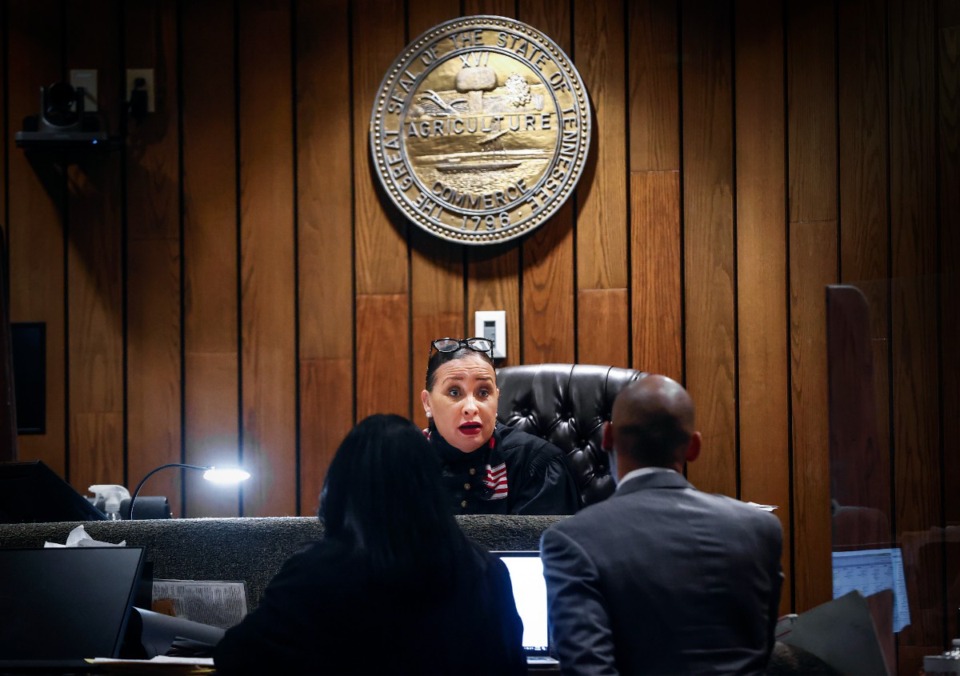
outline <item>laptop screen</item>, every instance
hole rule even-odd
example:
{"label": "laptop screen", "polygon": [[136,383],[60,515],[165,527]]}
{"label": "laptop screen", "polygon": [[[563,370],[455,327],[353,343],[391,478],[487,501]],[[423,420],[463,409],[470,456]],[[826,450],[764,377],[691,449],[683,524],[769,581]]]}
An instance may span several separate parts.
{"label": "laptop screen", "polygon": [[523,647],[528,655],[548,654],[549,638],[547,596],[542,564],[539,553],[535,551],[494,552],[505,564],[510,574],[516,607],[523,623]]}
{"label": "laptop screen", "polygon": [[69,660],[96,657],[118,657],[137,586],[141,578],[145,549],[137,547],[79,547],[70,548],[0,549],[0,631],[0,667],[7,661],[46,660]]}

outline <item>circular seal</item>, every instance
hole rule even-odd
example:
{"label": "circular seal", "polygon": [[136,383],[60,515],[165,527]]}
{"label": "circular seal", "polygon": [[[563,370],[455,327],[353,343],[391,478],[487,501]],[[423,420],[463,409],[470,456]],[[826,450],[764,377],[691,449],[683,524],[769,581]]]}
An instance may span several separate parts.
{"label": "circular seal", "polygon": [[570,60],[554,42],[529,25],[505,17],[473,16],[448,21],[425,32],[404,49],[386,74],[376,96],[370,124],[371,151],[377,175],[393,202],[415,223],[435,236],[463,244],[495,244],[519,237],[544,223],[570,196],[586,162],[591,132],[591,116],[585,86]]}

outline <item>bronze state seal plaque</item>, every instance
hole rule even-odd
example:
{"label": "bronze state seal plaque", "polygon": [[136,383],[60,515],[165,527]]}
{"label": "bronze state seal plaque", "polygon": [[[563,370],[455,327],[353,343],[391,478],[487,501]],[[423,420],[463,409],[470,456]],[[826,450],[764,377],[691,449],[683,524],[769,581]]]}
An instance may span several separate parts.
{"label": "bronze state seal plaque", "polygon": [[407,46],[388,71],[378,91],[370,124],[371,150],[377,175],[394,203],[416,224],[438,237],[465,244],[492,244],[516,238],[539,226],[557,210],[570,195],[583,169],[589,148],[591,117],[585,86],[569,59],[552,40],[526,24],[504,17],[474,16],[448,21],[429,30]]}

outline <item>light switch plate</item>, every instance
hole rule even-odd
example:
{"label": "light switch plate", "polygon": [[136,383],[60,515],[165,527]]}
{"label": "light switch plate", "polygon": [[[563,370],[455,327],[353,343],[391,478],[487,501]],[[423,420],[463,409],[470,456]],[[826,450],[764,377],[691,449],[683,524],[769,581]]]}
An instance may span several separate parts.
{"label": "light switch plate", "polygon": [[505,311],[475,311],[475,336],[479,337],[492,338],[494,341],[493,358],[500,359],[506,358],[506,322]]}
{"label": "light switch plate", "polygon": [[155,97],[156,98],[154,82],[154,69],[126,69],[127,96],[127,102],[131,101],[131,97],[137,78],[143,78],[145,83],[145,88],[147,92],[147,112],[151,113],[156,111]]}
{"label": "light switch plate", "polygon": [[81,87],[85,90],[84,101],[84,112],[97,112],[98,108],[97,99],[98,95],[97,82],[97,70],[93,69],[71,69],[69,74],[70,76],[70,84],[75,88]]}

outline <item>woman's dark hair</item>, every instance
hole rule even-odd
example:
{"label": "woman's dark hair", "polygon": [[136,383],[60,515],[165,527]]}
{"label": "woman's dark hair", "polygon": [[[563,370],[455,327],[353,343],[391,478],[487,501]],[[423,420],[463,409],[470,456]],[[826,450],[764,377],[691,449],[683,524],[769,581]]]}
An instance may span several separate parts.
{"label": "woman's dark hair", "polygon": [[462,347],[452,352],[441,352],[433,349],[428,361],[425,384],[428,391],[432,390],[435,380],[435,374],[439,367],[445,363],[473,355],[477,356],[494,367],[495,365],[490,356],[485,352],[478,351],[467,347]]}
{"label": "woman's dark hair", "polygon": [[321,495],[319,516],[324,522],[326,536],[354,551],[363,549],[364,557],[370,563],[375,579],[384,582],[433,579],[432,585],[441,590],[456,572],[455,560],[457,552],[468,544],[452,514],[441,480],[439,460],[421,431],[411,422],[399,416],[378,414],[364,418],[342,441],[328,470]]}

